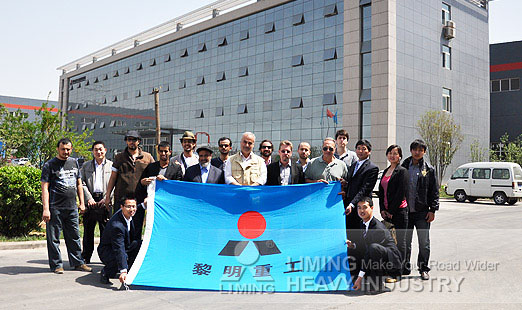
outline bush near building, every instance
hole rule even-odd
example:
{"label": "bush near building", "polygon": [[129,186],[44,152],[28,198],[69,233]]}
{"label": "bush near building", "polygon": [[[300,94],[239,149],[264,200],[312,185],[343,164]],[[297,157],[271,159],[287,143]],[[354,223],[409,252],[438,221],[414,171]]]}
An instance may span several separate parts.
{"label": "bush near building", "polygon": [[41,221],[42,212],[41,191],[40,179],[41,175],[40,169],[28,166],[4,166],[0,168],[0,235],[10,237],[25,236],[30,232],[36,229]]}

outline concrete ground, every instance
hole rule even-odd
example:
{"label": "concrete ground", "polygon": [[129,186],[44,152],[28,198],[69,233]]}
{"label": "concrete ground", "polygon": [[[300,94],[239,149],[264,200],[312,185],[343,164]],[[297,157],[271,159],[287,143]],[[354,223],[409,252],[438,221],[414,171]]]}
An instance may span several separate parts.
{"label": "concrete ground", "polygon": [[[112,285],[99,284],[99,272],[102,267],[97,257],[92,257],[94,273],[66,270],[63,275],[55,275],[49,271],[46,248],[28,243],[25,247],[0,243],[0,309],[58,309],[62,308],[87,309],[210,309],[349,309],[369,308],[398,309],[522,309],[522,244],[519,239],[522,234],[522,201],[513,206],[496,206],[491,201],[481,200],[476,203],[457,203],[451,200],[444,200],[431,228],[432,269],[430,281],[421,281],[416,273],[406,277],[396,284],[386,284],[390,291],[376,294],[356,292],[310,293],[233,293],[206,291],[140,289],[123,290],[116,279],[112,279]],[[416,259],[416,240],[412,257]],[[67,253],[64,246],[61,253]]]}

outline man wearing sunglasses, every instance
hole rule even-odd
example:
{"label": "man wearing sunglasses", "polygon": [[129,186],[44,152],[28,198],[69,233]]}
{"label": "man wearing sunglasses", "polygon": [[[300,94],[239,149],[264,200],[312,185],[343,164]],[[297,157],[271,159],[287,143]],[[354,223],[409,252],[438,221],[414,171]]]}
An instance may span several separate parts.
{"label": "man wearing sunglasses", "polygon": [[348,171],[345,163],[334,156],[336,144],[333,138],[328,137],[324,139],[322,149],[324,155],[312,159],[306,168],[305,177],[307,183],[322,182],[327,183],[333,181],[338,181],[346,177]]}
{"label": "man wearing sunglasses", "polygon": [[267,166],[271,164],[272,163],[271,158],[272,160],[271,156],[273,152],[273,145],[271,141],[266,139],[260,143],[259,149],[261,157],[264,159],[265,163]]}
{"label": "man wearing sunglasses", "polygon": [[231,152],[232,144],[230,138],[226,137],[221,137],[218,141],[219,153],[220,153],[218,157],[212,159],[211,161],[211,165],[224,171],[224,163],[227,159],[228,161],[230,150]]}
{"label": "man wearing sunglasses", "polygon": [[266,185],[281,185],[300,184],[305,183],[303,170],[301,165],[291,162],[293,144],[289,141],[285,140],[280,143],[278,152],[279,154],[280,160],[271,164],[267,166],[267,181]]}

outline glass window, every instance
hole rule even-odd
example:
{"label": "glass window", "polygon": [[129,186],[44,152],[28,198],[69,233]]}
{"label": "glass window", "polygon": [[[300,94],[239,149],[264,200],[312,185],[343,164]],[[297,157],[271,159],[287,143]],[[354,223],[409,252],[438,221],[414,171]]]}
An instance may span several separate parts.
{"label": "glass window", "polygon": [[103,98],[102,99],[102,104],[107,104],[107,98],[105,97]]}
{"label": "glass window", "polygon": [[273,22],[265,24],[264,31],[266,33],[270,33],[275,31],[275,24],[276,23]]}
{"label": "glass window", "polygon": [[472,172],[472,178],[475,179],[490,179],[490,175],[491,171],[489,168],[474,168]]}
{"label": "glass window", "polygon": [[185,48],[181,50],[180,53],[180,57],[187,57],[188,55],[188,50],[189,49]]}
{"label": "glass window", "polygon": [[107,80],[108,78],[108,74],[103,74],[102,78],[103,80]]}
{"label": "glass window", "polygon": [[96,77],[94,81],[94,83],[98,83],[99,81],[98,77]]}
{"label": "glass window", "polygon": [[227,44],[227,42],[226,37],[220,37],[218,40],[218,46],[226,46]]}
{"label": "glass window", "polygon": [[90,85],[90,81],[88,80],[86,80],[85,86],[89,86]]}
{"label": "glass window", "polygon": [[291,99],[290,108],[293,109],[299,108],[303,108],[303,102],[301,97],[297,97],[299,98],[293,98]]}
{"label": "glass window", "polygon": [[117,102],[118,100],[117,96],[116,95],[112,97],[112,102]]}
{"label": "glass window", "polygon": [[247,114],[248,112],[247,105],[245,104],[240,104],[239,106],[238,104],[237,113],[240,114]]}
{"label": "glass window", "polygon": [[455,171],[455,172],[451,177],[451,179],[467,179],[469,176],[469,168],[460,168]]}
{"label": "glass window", "polygon": [[117,70],[113,72],[113,77],[118,77],[119,75],[119,74],[118,70]]}
{"label": "glass window", "polygon": [[222,107],[217,107],[216,110],[216,116],[223,116],[224,114],[224,108]]}
{"label": "glass window", "polygon": [[338,14],[338,13],[337,9],[336,4],[332,4],[324,7],[324,16],[327,17],[333,16]]}
{"label": "glass window", "polygon": [[514,177],[515,180],[522,180],[522,170],[520,166],[518,165],[517,165],[513,167]]}
{"label": "glass window", "polygon": [[294,15],[292,19],[292,23],[293,25],[297,25],[304,24],[305,20],[304,19],[304,15],[303,13],[299,13],[301,14]]}
{"label": "glass window", "polygon": [[170,54],[166,54],[168,55],[164,55],[164,62],[168,62],[171,61],[171,57]]}
{"label": "glass window", "polygon": [[509,89],[509,79],[502,79],[501,82],[501,91],[508,91]]}
{"label": "glass window", "polygon": [[149,61],[149,66],[155,66],[156,64],[156,59],[154,58]]}
{"label": "glass window", "polygon": [[336,97],[335,93],[331,93],[329,94],[324,94],[323,97],[323,105],[333,105],[337,103],[336,101]]}
{"label": "glass window", "polygon": [[362,41],[371,41],[371,5],[366,5],[361,7],[362,14],[362,26],[361,24],[362,32]]}
{"label": "glass window", "polygon": [[70,90],[74,90],[74,87],[71,83],[70,89],[69,87]]}
{"label": "glass window", "polygon": [[361,54],[362,62],[362,78],[361,89],[371,89],[371,73],[372,75],[371,66],[371,62],[372,64],[371,57],[371,53],[363,53],[365,54]]}
{"label": "glass window", "polygon": [[442,110],[444,111],[451,112],[452,108],[451,103],[451,90],[446,88],[443,88],[442,95]]}
{"label": "glass window", "polygon": [[186,82],[187,81],[183,80],[179,82],[179,89],[187,88],[186,87]]}
{"label": "glass window", "polygon": [[451,6],[443,2],[442,5],[442,24],[445,25],[448,20],[451,20]]}
{"label": "glass window", "polygon": [[116,122],[117,121],[113,120],[111,121],[109,126],[112,127],[114,127]]}
{"label": "glass window", "polygon": [[199,109],[197,110],[196,110],[195,114],[195,118],[204,118],[204,114],[203,109]]}
{"label": "glass window", "polygon": [[165,84],[160,87],[163,93],[164,92],[168,92],[170,89],[169,84]]}
{"label": "glass window", "polygon": [[136,66],[136,70],[139,71],[137,70],[142,70],[143,66],[142,63],[138,63]]}
{"label": "glass window", "polygon": [[203,52],[207,50],[206,48],[206,44],[204,43],[200,43],[198,46],[198,52]]}
{"label": "glass window", "polygon": [[244,30],[240,32],[240,40],[245,40],[249,38],[249,32],[248,30]]}
{"label": "glass window", "polygon": [[371,139],[371,101],[362,101],[361,104],[361,138],[364,139]]}
{"label": "glass window", "polygon": [[510,90],[512,91],[521,89],[520,88],[520,83],[519,78],[511,78],[510,81]]}
{"label": "glass window", "polygon": [[244,66],[245,67],[240,67],[239,70],[238,76],[241,77],[248,76],[248,67]]}
{"label": "glass window", "polygon": [[141,97],[141,90],[137,90],[135,93],[135,97]]}
{"label": "glass window", "polygon": [[510,179],[510,174],[509,169],[493,169],[492,175],[492,179]]}
{"label": "glass window", "polygon": [[204,76],[200,76],[198,77],[197,78],[197,85],[201,85],[205,84],[205,81]]}
{"label": "glass window", "polygon": [[334,48],[329,49],[325,50],[323,56],[323,60],[327,61],[328,60],[332,60],[337,58],[336,51],[336,49]]}
{"label": "glass window", "polygon": [[451,49],[449,46],[443,45],[442,46],[442,64],[443,68],[451,69]]}
{"label": "glass window", "polygon": [[126,74],[130,73],[130,68],[128,65],[124,70],[124,74]]}
{"label": "glass window", "polygon": [[217,82],[221,81],[226,80],[225,71],[220,71],[222,72],[218,72],[216,78]]}
{"label": "glass window", "polygon": [[292,57],[292,61],[291,65],[295,67],[295,66],[299,66],[304,65],[303,56],[301,55],[297,55]]}
{"label": "glass window", "polygon": [[103,129],[104,127],[105,129],[105,123],[106,122],[102,121],[99,126],[99,128]]}
{"label": "glass window", "polygon": [[263,110],[264,112],[268,111],[272,111],[272,101],[266,101],[264,102],[263,103]]}
{"label": "glass window", "polygon": [[491,83],[491,92],[499,92],[500,90],[500,80],[492,80]]}

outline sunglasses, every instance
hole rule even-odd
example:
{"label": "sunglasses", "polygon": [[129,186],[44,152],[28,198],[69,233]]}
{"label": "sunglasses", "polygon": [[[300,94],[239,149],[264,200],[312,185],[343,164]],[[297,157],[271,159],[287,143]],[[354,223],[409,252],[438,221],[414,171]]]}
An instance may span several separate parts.
{"label": "sunglasses", "polygon": [[224,148],[226,148],[230,146],[231,145],[226,144],[223,144],[219,145],[219,147]]}
{"label": "sunglasses", "polygon": [[264,149],[272,149],[272,146],[262,146],[259,148]]}
{"label": "sunglasses", "polygon": [[323,147],[322,151],[323,150],[324,151],[328,151],[333,152],[334,150],[334,148],[330,147]]}
{"label": "sunglasses", "polygon": [[134,142],[138,140],[137,138],[131,137],[127,137],[127,141]]}

